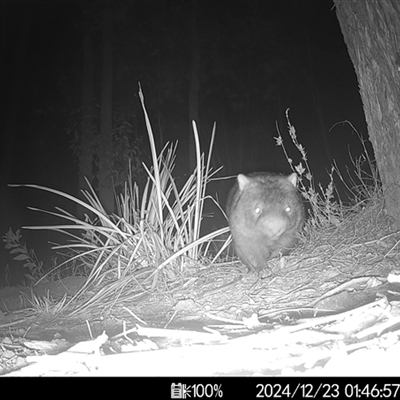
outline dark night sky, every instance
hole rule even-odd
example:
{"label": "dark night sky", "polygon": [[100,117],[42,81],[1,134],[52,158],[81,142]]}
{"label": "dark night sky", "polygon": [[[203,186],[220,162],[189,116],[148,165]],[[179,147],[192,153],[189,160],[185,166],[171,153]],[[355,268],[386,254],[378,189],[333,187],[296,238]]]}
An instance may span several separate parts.
{"label": "dark night sky", "polygon": [[[346,120],[351,121],[361,134],[366,135],[366,127],[356,77],[339,27],[332,0],[225,1],[200,1],[198,19],[201,48],[200,111],[201,139],[205,150],[213,121],[217,121],[217,138],[215,150],[215,166],[224,165],[223,175],[262,170],[289,171],[280,149],[275,146],[276,122],[285,136],[284,109],[290,108],[290,115],[301,142],[307,150],[310,165],[317,181],[325,182],[330,163],[323,145],[322,130],[328,135],[329,152],[342,168],[349,163],[349,146],[354,157],[361,153],[361,146],[348,126],[339,124],[329,133],[334,124]],[[79,1],[24,1],[1,1],[1,74],[2,78],[0,128],[3,132],[11,123],[14,140],[11,164],[2,167],[9,183],[33,183],[55,188],[73,195],[77,193],[78,167],[71,148],[71,137],[66,134],[69,115],[80,107],[81,94],[82,52],[81,15]],[[159,139],[162,130],[164,141],[180,139],[177,176],[188,174],[183,158],[187,151],[189,70],[190,66],[190,1],[114,1],[116,20],[114,24],[114,110],[130,107],[136,135],[143,138],[146,151],[148,144],[137,94],[137,81],[141,82],[155,133]],[[23,225],[40,225],[48,222],[44,216],[25,209],[29,205],[47,209],[70,206],[58,197],[31,189],[10,189],[4,186],[0,188],[1,196],[9,196],[11,208],[0,226],[2,236],[10,225],[14,231]],[[48,262],[50,255],[48,241],[54,241],[52,235],[23,232],[29,248],[34,248],[40,258]],[[5,262],[10,262],[2,246],[0,250],[0,283]],[[100,76],[101,56],[95,49],[96,79]],[[12,97],[18,84],[21,88],[19,98]],[[19,58],[21,46],[25,46],[23,61]],[[12,114],[14,100],[17,112]],[[98,35],[93,42],[98,46]]]}

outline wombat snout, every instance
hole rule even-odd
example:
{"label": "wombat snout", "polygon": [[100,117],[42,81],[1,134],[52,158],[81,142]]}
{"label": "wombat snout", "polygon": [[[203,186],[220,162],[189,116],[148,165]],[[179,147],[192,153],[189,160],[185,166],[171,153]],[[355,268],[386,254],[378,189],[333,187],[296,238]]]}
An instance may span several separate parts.
{"label": "wombat snout", "polygon": [[259,229],[272,240],[277,240],[287,229],[288,225],[286,219],[279,216],[272,215],[266,216],[260,219],[257,225],[261,228]]}

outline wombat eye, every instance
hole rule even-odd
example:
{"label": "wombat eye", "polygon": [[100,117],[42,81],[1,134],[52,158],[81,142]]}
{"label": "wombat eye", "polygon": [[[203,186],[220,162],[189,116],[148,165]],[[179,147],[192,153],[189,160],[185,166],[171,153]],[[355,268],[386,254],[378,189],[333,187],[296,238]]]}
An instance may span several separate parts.
{"label": "wombat eye", "polygon": [[291,207],[289,206],[288,205],[285,209],[286,213],[290,213],[291,211]]}
{"label": "wombat eye", "polygon": [[256,207],[254,211],[256,215],[262,214],[261,213],[261,207]]}

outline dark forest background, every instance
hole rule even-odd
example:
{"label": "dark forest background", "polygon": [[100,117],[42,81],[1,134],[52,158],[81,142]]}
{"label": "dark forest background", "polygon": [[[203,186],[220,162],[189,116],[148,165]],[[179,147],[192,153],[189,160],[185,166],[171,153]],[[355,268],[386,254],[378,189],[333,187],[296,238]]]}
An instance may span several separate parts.
{"label": "dark forest background", "polygon": [[[307,1],[202,1],[175,0],[171,1],[112,1],[109,14],[113,25],[112,44],[112,93],[113,130],[121,132],[119,170],[127,171],[127,154],[133,155],[139,180],[141,162],[149,163],[149,146],[138,94],[138,81],[142,87],[159,151],[167,141],[179,141],[175,174],[177,181],[190,174],[190,92],[193,81],[193,46],[197,46],[198,64],[197,120],[203,152],[207,150],[213,122],[217,122],[217,133],[213,156],[213,167],[224,166],[219,176],[233,176],[240,172],[265,171],[289,173],[290,169],[281,149],[274,144],[278,126],[293,159],[298,162],[300,157],[287,136],[285,110],[290,107],[290,119],[296,129],[299,141],[306,149],[315,181],[324,185],[330,180],[327,173],[334,159],[344,173],[347,165],[352,169],[349,153],[355,158],[362,153],[361,143],[348,124],[342,122],[348,120],[366,138],[366,126],[356,78],[336,16],[333,2],[329,0]],[[1,1],[0,19],[1,29],[0,57],[1,63],[0,117],[2,176],[0,192],[2,203],[0,227],[2,236],[10,226],[14,231],[24,225],[44,225],[55,222],[43,214],[27,210],[27,205],[49,210],[59,206],[75,213],[75,205],[51,194],[27,188],[9,188],[3,183],[30,183],[44,185],[77,196],[79,192],[79,168],[76,150],[81,123],[83,64],[83,1],[21,1]],[[104,2],[86,2],[92,6],[93,100],[96,117],[100,106],[102,66],[101,57],[103,44],[97,9]],[[63,241],[52,233],[23,231],[24,240],[48,266],[51,262],[50,242]],[[224,204],[232,179],[210,185],[208,190]],[[13,271],[19,270],[2,245],[0,251],[0,281],[4,284],[3,273],[6,264]],[[348,199],[342,185],[338,185],[342,199]],[[20,275],[15,272],[10,283],[17,284]],[[194,19],[196,23],[196,36],[192,35]]]}

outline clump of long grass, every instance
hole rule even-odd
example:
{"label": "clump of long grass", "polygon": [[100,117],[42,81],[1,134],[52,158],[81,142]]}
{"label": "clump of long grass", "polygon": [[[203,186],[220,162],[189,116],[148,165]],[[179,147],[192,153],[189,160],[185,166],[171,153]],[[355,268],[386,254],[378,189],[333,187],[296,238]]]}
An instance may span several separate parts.
{"label": "clump of long grass", "polygon": [[[194,265],[199,259],[200,245],[229,229],[224,228],[200,238],[200,230],[204,203],[207,199],[206,186],[210,179],[219,169],[213,171],[210,165],[215,135],[215,125],[213,126],[207,160],[201,152],[196,124],[192,122],[196,148],[196,168],[180,189],[173,178],[176,149],[176,145],[168,144],[157,154],[154,138],[149,118],[146,111],[143,93],[139,89],[139,94],[145,118],[152,156],[152,168],[144,166],[148,177],[142,193],[136,182],[131,181],[126,182],[123,192],[116,198],[116,213],[110,216],[106,213],[95,191],[87,181],[89,189],[83,191],[85,201],[57,190],[36,185],[21,185],[54,193],[82,206],[92,217],[87,216],[82,220],[57,206],[54,212],[28,207],[33,210],[45,212],[65,220],[66,224],[24,228],[31,229],[47,229],[65,234],[70,240],[68,244],[57,246],[53,249],[66,250],[73,253],[66,262],[81,262],[89,272],[86,283],[66,306],[87,292],[88,288],[97,287],[101,289],[78,309],[83,311],[90,305],[95,305],[108,299],[114,304],[129,286],[131,292],[133,284],[138,291],[146,291],[156,288],[158,284],[179,279],[185,272],[185,268]],[[55,267],[60,268],[64,263]]]}
{"label": "clump of long grass", "polygon": [[41,318],[46,319],[50,319],[62,313],[64,309],[67,302],[67,297],[66,293],[61,299],[54,300],[48,293],[44,296],[40,297],[34,294],[32,289],[29,295],[24,294],[26,297],[28,305],[28,308],[37,312]]}
{"label": "clump of long grass", "polygon": [[[330,306],[349,307],[350,303],[336,302],[335,296],[339,296],[345,282],[350,281],[347,288],[352,286],[354,278],[372,276],[385,276],[391,272],[392,266],[387,257],[395,258],[399,256],[399,232],[385,209],[385,199],[376,165],[370,156],[365,142],[354,128],[363,146],[363,154],[355,160],[352,158],[354,170],[350,170],[351,166],[347,167],[347,177],[334,162],[329,174],[330,180],[327,187],[315,186],[309,167],[305,150],[298,144],[295,131],[287,116],[289,134],[301,155],[301,162],[296,167],[290,159],[289,163],[294,171],[300,176],[299,184],[301,193],[310,206],[310,214],[300,238],[300,245],[293,254],[295,261],[285,272],[287,279],[285,289],[281,293],[281,298],[286,298],[286,292],[292,293],[286,307],[291,307],[301,299],[305,299],[311,292],[308,304],[316,298],[325,298]],[[340,197],[335,188],[338,178],[347,191],[345,200],[341,201]],[[279,298],[275,303],[281,308],[283,301]],[[280,134],[277,143],[284,148]],[[330,302],[330,298],[335,300]]]}

